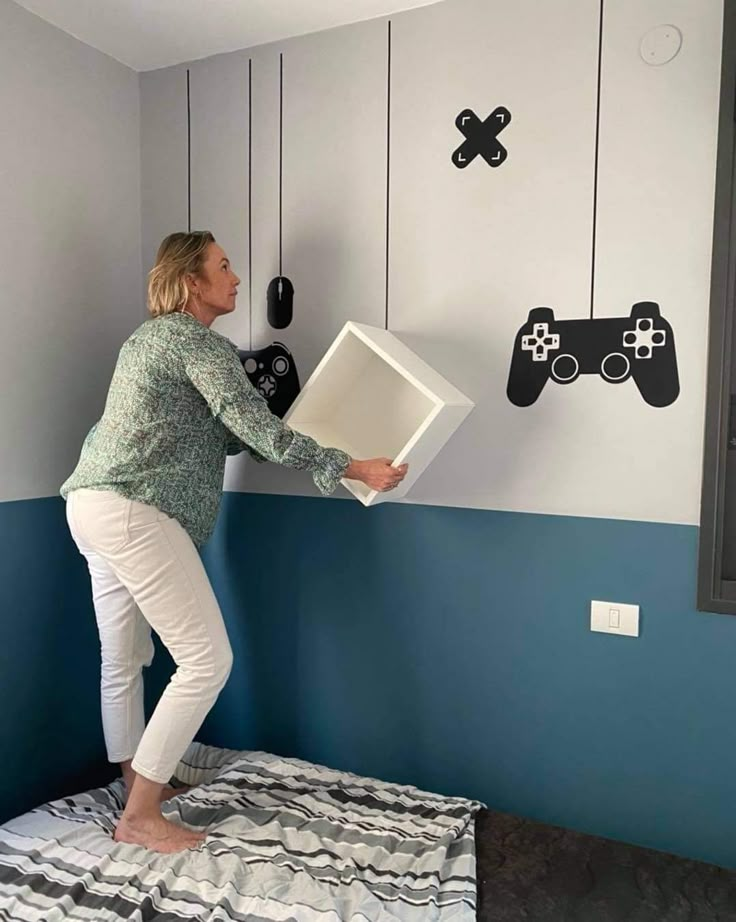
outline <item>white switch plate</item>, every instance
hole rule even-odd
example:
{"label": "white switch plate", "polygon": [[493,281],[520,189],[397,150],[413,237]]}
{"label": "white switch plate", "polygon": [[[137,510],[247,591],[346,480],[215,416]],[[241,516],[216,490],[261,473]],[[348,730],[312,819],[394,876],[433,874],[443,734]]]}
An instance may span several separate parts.
{"label": "white switch plate", "polygon": [[639,606],[619,603],[593,600],[591,604],[591,630],[594,631],[639,637]]}

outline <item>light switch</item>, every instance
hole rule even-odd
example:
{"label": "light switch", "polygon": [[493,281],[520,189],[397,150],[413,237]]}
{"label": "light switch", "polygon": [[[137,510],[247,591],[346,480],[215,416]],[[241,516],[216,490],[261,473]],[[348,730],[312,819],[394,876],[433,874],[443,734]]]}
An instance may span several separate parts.
{"label": "light switch", "polygon": [[593,600],[591,604],[591,630],[594,631],[639,637],[639,606],[614,602],[599,601]]}

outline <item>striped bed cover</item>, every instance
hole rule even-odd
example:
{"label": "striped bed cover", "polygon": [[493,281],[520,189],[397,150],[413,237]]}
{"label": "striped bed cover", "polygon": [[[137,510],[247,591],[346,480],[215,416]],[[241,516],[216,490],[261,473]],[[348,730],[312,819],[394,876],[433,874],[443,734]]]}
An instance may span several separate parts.
{"label": "striped bed cover", "polygon": [[371,922],[474,922],[476,914],[475,814],[484,804],[460,798],[447,797],[262,752],[227,750],[193,743],[177,769],[176,779],[193,788],[163,804],[164,814],[209,832],[200,848],[169,856],[113,841],[111,835],[122,808],[123,780],[86,793],[54,801],[0,826],[0,920],[31,922],[117,922],[124,919],[139,922],[290,922],[364,920]]}

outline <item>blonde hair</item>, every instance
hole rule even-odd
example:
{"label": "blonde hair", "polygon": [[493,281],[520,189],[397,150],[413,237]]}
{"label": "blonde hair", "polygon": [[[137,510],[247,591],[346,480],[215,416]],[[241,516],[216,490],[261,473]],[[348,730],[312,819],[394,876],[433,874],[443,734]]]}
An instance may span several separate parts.
{"label": "blonde hair", "polygon": [[197,231],[186,233],[180,232],[169,235],[162,242],[157,253],[156,262],[148,277],[148,308],[153,318],[182,310],[186,304],[189,296],[186,280],[187,274],[200,275],[209,244],[217,242],[210,231]]}

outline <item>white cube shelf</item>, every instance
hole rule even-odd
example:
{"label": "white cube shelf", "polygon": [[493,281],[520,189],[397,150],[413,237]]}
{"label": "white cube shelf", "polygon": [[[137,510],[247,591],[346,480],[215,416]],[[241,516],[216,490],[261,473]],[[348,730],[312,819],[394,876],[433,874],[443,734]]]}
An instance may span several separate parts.
{"label": "white cube shelf", "polygon": [[340,448],[356,459],[390,457],[396,465],[409,463],[408,475],[397,489],[383,493],[370,489],[360,482],[344,479],[342,484],[366,506],[404,497],[474,406],[473,402],[435,371],[389,331],[348,321],[305,385],[284,419],[290,427],[312,437],[322,445]]}

